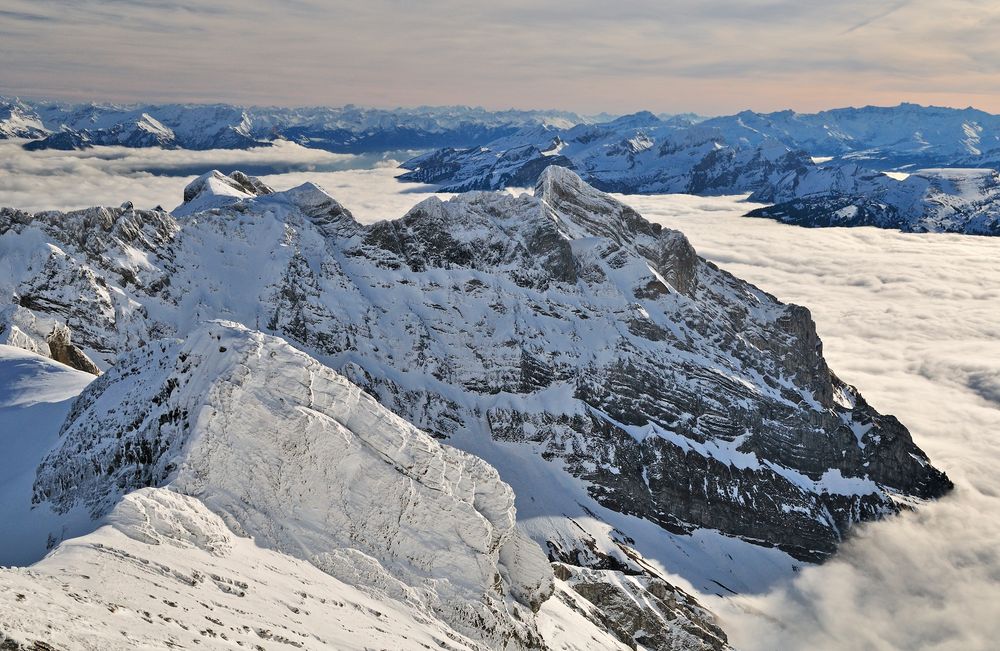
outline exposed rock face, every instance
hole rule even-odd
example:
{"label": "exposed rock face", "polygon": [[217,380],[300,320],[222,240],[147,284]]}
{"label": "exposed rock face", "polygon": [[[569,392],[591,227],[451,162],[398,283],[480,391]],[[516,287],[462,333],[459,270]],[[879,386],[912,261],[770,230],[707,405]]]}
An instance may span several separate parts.
{"label": "exposed rock face", "polygon": [[33,140],[24,144],[23,148],[28,151],[37,151],[49,149],[65,151],[69,151],[89,149],[94,146],[91,141],[90,135],[86,133],[80,133],[72,131],[58,132],[37,140]]}
{"label": "exposed rock face", "polygon": [[99,368],[77,347],[70,342],[71,336],[68,327],[63,325],[55,327],[46,339],[49,349],[51,358],[76,369],[96,375],[100,374]]}
{"label": "exposed rock face", "polygon": [[651,573],[638,574],[626,574],[619,571],[583,568],[559,563],[553,563],[556,577],[567,584],[584,602],[565,593],[556,593],[571,607],[581,609],[630,648],[659,649],[698,649],[717,651],[729,648],[725,634],[715,623],[711,614],[699,606],[691,596]]}
{"label": "exposed rock face", "polygon": [[157,266],[169,253],[169,246],[179,227],[172,215],[161,211],[146,211],[125,206],[118,208],[95,208],[64,213],[50,212],[31,214],[0,207],[0,237],[18,241],[7,256],[14,274],[0,279],[0,289],[6,309],[0,309],[0,322],[16,326],[36,343],[37,350],[48,354],[46,340],[56,324],[68,326],[75,344],[99,366],[105,365],[121,351],[166,334],[148,317],[144,306],[129,296],[140,284],[145,292],[156,292],[171,281],[165,269]]}
{"label": "exposed rock face", "polygon": [[252,535],[257,544],[304,559],[347,583],[384,586],[395,598],[416,603],[470,637],[481,639],[491,647],[514,649],[540,647],[531,614],[553,593],[552,571],[542,551],[515,527],[514,494],[485,461],[438,443],[390,412],[346,379],[280,340],[232,324],[214,323],[190,334],[186,342],[154,342],[122,358],[112,370],[89,386],[75,404],[60,434],[60,444],[40,465],[34,487],[34,502],[49,502],[60,513],[81,502],[96,516],[109,512],[127,493],[146,487],[166,486],[200,499],[240,535]]}
{"label": "exposed rock face", "polygon": [[[650,521],[678,535],[710,529],[759,545],[774,546],[801,560],[819,561],[831,554],[853,524],[895,513],[910,499],[939,497],[952,485],[929,461],[897,419],[879,414],[828,369],[808,310],[788,306],[699,258],[682,234],[656,226],[563,168],[549,167],[541,176],[534,197],[474,193],[445,202],[427,199],[400,220],[364,226],[314,184],[262,196],[224,197],[229,204],[174,220],[167,214],[136,211],[71,213],[68,219],[8,213],[7,238],[46,237],[65,243],[58,266],[21,269],[11,295],[32,295],[31,313],[57,317],[74,315],[56,300],[66,289],[102,288],[129,307],[74,333],[90,350],[127,351],[134,332],[187,334],[204,318],[225,317],[274,331],[327,361],[394,411],[430,433],[493,459],[483,440],[524,448],[566,469],[603,507]],[[82,241],[64,226],[89,215],[107,215],[111,237]],[[561,559],[591,557],[588,537],[560,537]],[[126,244],[148,252],[142,265],[119,253]],[[630,565],[619,547],[595,543],[622,565]],[[521,498],[537,488],[511,475]],[[544,545],[556,536],[541,525],[534,535]]]}

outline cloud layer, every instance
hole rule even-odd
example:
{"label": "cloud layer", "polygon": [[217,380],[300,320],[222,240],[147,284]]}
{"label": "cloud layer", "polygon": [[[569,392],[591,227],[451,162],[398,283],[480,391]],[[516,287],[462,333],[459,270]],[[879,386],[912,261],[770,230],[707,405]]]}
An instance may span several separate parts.
{"label": "cloud layer", "polygon": [[0,92],[87,99],[220,101],[291,105],[359,103],[382,106],[453,103],[620,112],[642,109],[728,113],[744,108],[809,110],[849,104],[893,104],[903,100],[1000,110],[1000,6],[992,0],[908,0],[820,2],[816,0],[634,0],[624,3],[587,0],[468,2],[461,0],[429,0],[417,3],[383,0],[361,2],[306,0],[276,3],[259,0],[221,0],[211,3],[157,0],[7,0],[0,14]]}
{"label": "cloud layer", "polygon": [[[55,151],[26,152],[17,141],[0,141],[0,205],[32,211],[81,209],[95,205],[117,205],[129,200],[139,208],[151,208],[158,205],[170,210],[181,202],[184,187],[195,177],[212,169],[228,172],[238,169],[257,175],[277,189],[287,189],[308,180],[319,183],[347,201],[372,219],[399,216],[414,203],[428,194],[428,187],[420,184],[401,186],[393,179],[400,172],[395,161],[371,155],[334,154],[281,141],[272,146],[248,150],[220,150],[198,151],[101,147],[83,151]],[[373,202],[372,183],[380,184],[385,199]],[[393,210],[384,216],[375,214],[386,207],[386,200]]]}

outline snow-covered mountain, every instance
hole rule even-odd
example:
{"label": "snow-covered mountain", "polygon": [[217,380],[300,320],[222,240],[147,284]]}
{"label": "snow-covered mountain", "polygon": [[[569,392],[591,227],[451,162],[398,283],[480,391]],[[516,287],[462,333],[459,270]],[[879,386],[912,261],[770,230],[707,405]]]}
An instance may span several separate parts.
{"label": "snow-covered mountain", "polygon": [[[339,152],[362,152],[484,146],[497,154],[530,145],[546,151],[554,136],[580,150],[572,141],[582,135],[582,144],[599,142],[613,157],[635,155],[650,148],[636,129],[669,150],[711,142],[751,151],[777,145],[814,156],[848,158],[873,167],[975,165],[1000,159],[1000,116],[970,108],[960,109],[903,104],[891,107],[840,108],[808,114],[788,110],[769,113],[747,112],[705,119],[691,114],[657,116],[647,112],[616,118],[605,116],[590,119],[568,111],[492,111],[468,107],[421,107],[409,109],[374,109],[354,106],[301,108],[243,107],[228,105],[144,105],[84,104],[0,98],[0,138],[36,138],[33,148],[75,148],[103,144],[119,144],[132,147],[161,146],[191,149],[244,148],[282,137],[304,145]],[[615,163],[609,167],[594,162],[594,171],[612,174],[621,171]],[[659,139],[674,131],[690,131],[671,144]],[[598,175],[594,178],[613,184],[613,178]]]}
{"label": "snow-covered mountain", "polygon": [[[44,352],[53,326],[68,326],[75,346],[104,369],[123,351],[162,336],[184,336],[206,318],[227,318],[282,335],[341,371],[393,410],[428,431],[482,455],[503,470],[508,461],[490,456],[526,446],[583,482],[598,505],[645,519],[681,536],[705,529],[780,548],[798,559],[819,560],[831,553],[852,523],[897,511],[899,492],[926,499],[947,490],[948,481],[929,465],[896,420],[878,415],[827,369],[808,310],[779,302],[700,259],[681,234],[660,229],[563,168],[548,168],[533,196],[483,193],[423,202],[398,221],[361,226],[342,205],[311,183],[279,193],[216,173],[194,182],[185,198],[213,207],[193,214],[101,208],[67,213],[0,212],[0,240],[11,270],[3,286],[5,341]],[[552,540],[539,530],[535,535],[559,559],[593,555],[590,534]],[[614,543],[600,542],[607,564],[630,564]],[[486,441],[510,442],[491,451],[476,449]]]}
{"label": "snow-covered mountain", "polygon": [[575,114],[557,111],[492,111],[468,107],[427,107],[387,110],[348,106],[337,108],[302,108],[242,107],[227,105],[129,105],[38,102],[0,98],[0,138],[32,138],[27,149],[79,149],[97,145],[194,149],[241,149],[265,145],[277,138],[292,140],[304,146],[346,153],[376,152],[449,146],[467,146],[512,133],[522,127],[534,125],[570,126],[584,120]]}
{"label": "snow-covered mountain", "polygon": [[742,112],[735,115],[708,119],[702,125],[720,129],[729,141],[758,144],[765,140],[776,140],[787,146],[805,150],[816,157],[840,157],[887,168],[903,165],[953,165],[1000,154],[1000,116],[971,108],[957,109],[904,103],[893,107],[866,106],[861,108],[841,108],[806,114],[788,110],[770,113]]}
{"label": "snow-covered mountain", "polygon": [[8,100],[0,98],[0,139],[17,138],[39,139],[45,137],[48,132],[41,119],[29,105],[17,99]]}
{"label": "snow-covered mountain", "polygon": [[806,226],[876,226],[914,232],[951,232],[982,235],[1000,235],[1000,175],[996,170],[951,168],[921,169],[907,175],[888,175],[866,169],[856,164],[828,165],[789,175],[774,185],[752,194],[750,199],[775,204],[749,212],[749,216],[773,218],[788,223]]}
{"label": "snow-covered mountain", "polygon": [[843,108],[811,114],[784,111],[764,114],[746,111],[730,116],[698,120],[682,116],[664,120],[650,113],[640,113],[604,123],[565,129],[530,129],[465,150],[440,150],[410,160],[403,165],[412,171],[402,179],[440,183],[450,190],[485,189],[531,184],[543,166],[554,163],[575,169],[590,182],[604,189],[633,193],[685,192],[697,194],[766,190],[775,173],[801,171],[811,167],[811,156],[853,161],[874,169],[935,165],[971,167],[985,165],[1000,158],[1000,117],[970,108],[962,110],[904,104],[895,107]]}
{"label": "snow-covered mountain", "polygon": [[[753,212],[752,216],[775,216],[786,222],[809,226],[870,225],[916,231],[941,231],[996,235],[999,210],[993,187],[995,161],[1000,155],[1000,118],[973,109],[957,110],[905,105],[889,108],[840,109],[813,114],[786,112],[759,114],[750,112],[699,121],[677,118],[666,121],[646,112],[602,124],[578,126],[570,129],[533,128],[469,149],[442,149],[415,157],[402,165],[409,170],[400,180],[436,183],[448,191],[528,186],[551,164],[571,168],[600,189],[626,193],[752,193],[751,200],[780,204]],[[912,177],[901,182],[881,172],[902,165]],[[958,167],[912,170],[926,161]]]}
{"label": "snow-covered mountain", "polygon": [[[334,152],[392,152],[430,150],[404,162],[400,180],[437,184],[442,191],[456,192],[533,186],[544,168],[555,165],[572,169],[593,186],[608,192],[718,194],[752,193],[758,201],[780,201],[783,205],[753,214],[775,215],[790,223],[813,226],[859,224],[916,230],[997,234],[990,190],[984,185],[971,195],[969,189],[976,181],[952,183],[969,169],[993,170],[1000,164],[1000,117],[973,109],[955,109],[904,104],[893,107],[840,108],[808,115],[789,111],[762,113],[748,112],[706,119],[690,115],[662,116],[641,112],[599,122],[561,111],[490,111],[462,106],[385,110],[347,106],[339,108],[267,108],[220,105],[79,105],[0,98],[0,138],[24,138],[26,149],[82,149],[102,145],[196,149],[264,147],[279,138]],[[915,177],[929,178],[925,201],[904,198],[921,193],[915,180],[899,188],[877,174],[886,170],[920,171]],[[821,190],[847,176],[857,176],[851,198],[836,189]],[[807,202],[798,186],[809,187]]]}

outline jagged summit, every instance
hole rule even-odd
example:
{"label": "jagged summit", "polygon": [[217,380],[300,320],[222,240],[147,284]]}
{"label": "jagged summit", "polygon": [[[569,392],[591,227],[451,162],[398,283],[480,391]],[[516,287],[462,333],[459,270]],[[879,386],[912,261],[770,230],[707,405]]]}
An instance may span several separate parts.
{"label": "jagged summit", "polygon": [[204,210],[226,206],[248,198],[272,194],[273,190],[257,178],[245,174],[239,171],[226,175],[217,170],[212,170],[195,179],[186,186],[183,193],[183,203],[174,210],[173,214],[183,216]]}

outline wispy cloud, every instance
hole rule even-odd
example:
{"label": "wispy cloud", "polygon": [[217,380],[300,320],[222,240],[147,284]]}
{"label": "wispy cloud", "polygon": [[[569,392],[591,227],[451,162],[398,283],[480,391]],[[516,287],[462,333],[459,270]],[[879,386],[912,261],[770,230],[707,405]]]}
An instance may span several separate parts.
{"label": "wispy cloud", "polygon": [[909,0],[902,0],[902,1],[891,4],[885,9],[863,19],[842,32],[842,34],[849,34],[870,25],[891,15],[909,4]]}

